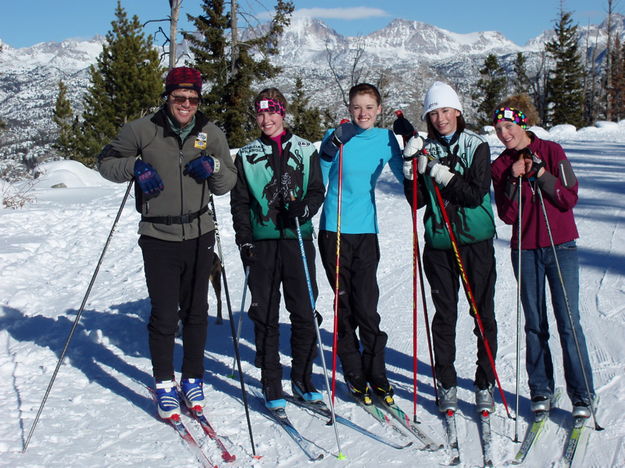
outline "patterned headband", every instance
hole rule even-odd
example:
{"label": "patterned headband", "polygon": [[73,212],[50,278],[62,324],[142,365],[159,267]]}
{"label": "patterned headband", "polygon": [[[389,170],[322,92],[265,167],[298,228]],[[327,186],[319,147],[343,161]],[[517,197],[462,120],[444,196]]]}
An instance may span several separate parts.
{"label": "patterned headband", "polygon": [[500,121],[509,121],[515,123],[521,127],[521,128],[526,129],[529,127],[526,116],[523,111],[515,108],[509,107],[501,107],[494,112],[492,121],[494,126]]}
{"label": "patterned headband", "polygon": [[255,102],[255,107],[256,113],[264,112],[277,113],[284,117],[286,113],[285,106],[280,102],[273,99],[269,98],[267,99],[263,99],[259,101]]}

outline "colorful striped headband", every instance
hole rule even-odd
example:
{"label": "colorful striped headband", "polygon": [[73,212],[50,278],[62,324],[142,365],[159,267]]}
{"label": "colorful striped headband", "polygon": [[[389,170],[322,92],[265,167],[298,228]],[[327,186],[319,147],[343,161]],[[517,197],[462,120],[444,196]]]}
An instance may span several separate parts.
{"label": "colorful striped headband", "polygon": [[510,107],[501,107],[494,112],[492,121],[494,126],[500,121],[509,121],[515,123],[521,127],[521,128],[526,129],[529,127],[528,123],[527,118],[523,111]]}
{"label": "colorful striped headband", "polygon": [[267,112],[280,114],[283,118],[285,116],[286,112],[285,106],[280,102],[273,99],[269,98],[267,99],[263,99],[259,101],[255,102],[255,107],[256,113]]}

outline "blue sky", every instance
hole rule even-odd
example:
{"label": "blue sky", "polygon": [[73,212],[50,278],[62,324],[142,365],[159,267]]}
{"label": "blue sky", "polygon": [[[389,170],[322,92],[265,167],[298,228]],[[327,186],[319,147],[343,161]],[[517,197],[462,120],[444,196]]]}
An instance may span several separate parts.
{"label": "blue sky", "polygon": [[[559,9],[560,0],[524,0],[513,2],[472,0],[349,0],[294,0],[297,14],[306,14],[320,18],[339,33],[345,35],[363,35],[384,27],[395,17],[421,21],[458,33],[492,30],[498,31],[521,46],[544,30],[552,28]],[[0,39],[12,47],[26,47],[39,42],[58,41],[69,38],[90,38],[97,34],[103,35],[109,30],[117,0],[3,0],[3,7],[0,16]],[[607,9],[607,0],[564,0],[565,9],[574,12],[574,19],[579,25],[598,24],[605,18]],[[122,0],[122,5],[130,15],[137,14],[142,22],[166,18],[169,11],[169,0]],[[248,10],[255,8],[258,13],[259,3],[268,7],[274,4],[273,0],[240,0],[240,8]],[[200,0],[182,0],[183,13],[200,14]],[[153,35],[161,24],[164,30],[168,29],[165,23],[148,24],[146,30]],[[623,13],[625,8],[616,1],[618,13]]]}

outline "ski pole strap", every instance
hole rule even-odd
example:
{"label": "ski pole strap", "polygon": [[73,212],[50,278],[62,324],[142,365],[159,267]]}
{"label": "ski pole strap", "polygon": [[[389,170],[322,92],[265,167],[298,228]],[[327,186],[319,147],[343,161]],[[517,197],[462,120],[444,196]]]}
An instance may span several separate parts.
{"label": "ski pole strap", "polygon": [[153,217],[149,216],[141,216],[141,222],[148,222],[158,224],[172,225],[173,224],[187,224],[196,219],[200,217],[204,213],[208,212],[208,205],[199,210],[199,211],[179,216],[163,216],[161,217],[157,216]]}

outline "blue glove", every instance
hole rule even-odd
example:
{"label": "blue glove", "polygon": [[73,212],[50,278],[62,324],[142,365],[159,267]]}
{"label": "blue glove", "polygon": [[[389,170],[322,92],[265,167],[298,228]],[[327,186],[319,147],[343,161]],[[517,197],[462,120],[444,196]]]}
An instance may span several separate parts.
{"label": "blue glove", "polygon": [[210,156],[201,156],[186,164],[185,167],[184,174],[189,175],[195,179],[200,184],[214,173],[219,171],[219,162]]}
{"label": "blue glove", "polygon": [[157,171],[149,164],[140,159],[136,159],[134,166],[134,174],[136,182],[142,191],[146,196],[146,200],[157,196],[164,188],[162,180]]}
{"label": "blue glove", "polygon": [[320,148],[322,156],[325,155],[327,159],[333,159],[336,155],[340,146],[345,144],[353,137],[359,133],[360,129],[356,125],[351,122],[347,122],[338,126],[334,132],[327,139],[323,141]]}

